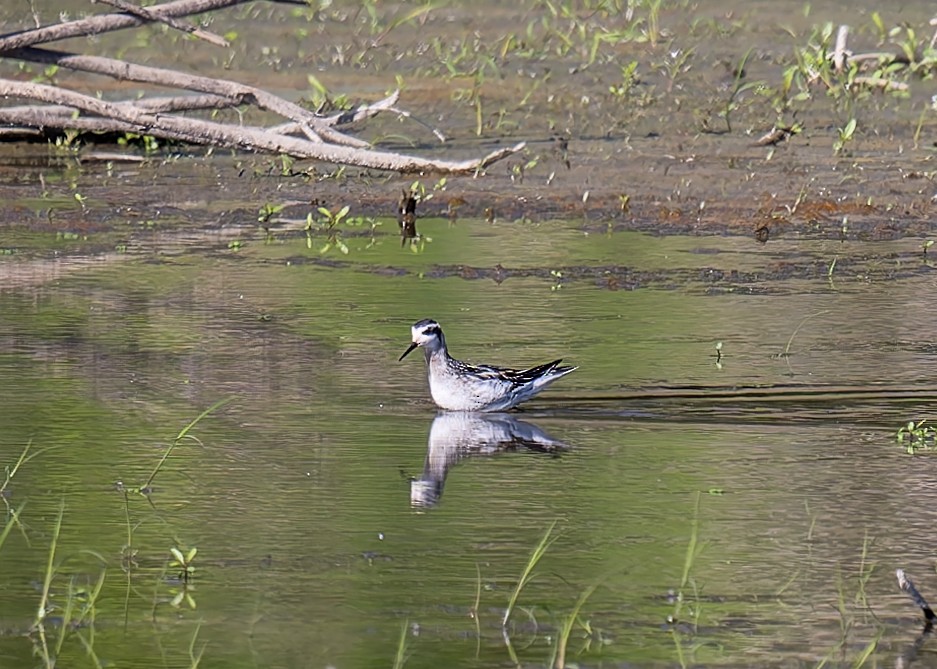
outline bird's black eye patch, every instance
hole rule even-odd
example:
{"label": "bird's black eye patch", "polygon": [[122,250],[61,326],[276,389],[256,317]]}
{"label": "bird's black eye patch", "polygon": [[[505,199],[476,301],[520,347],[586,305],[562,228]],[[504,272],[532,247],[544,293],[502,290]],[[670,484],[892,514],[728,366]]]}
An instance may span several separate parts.
{"label": "bird's black eye patch", "polygon": [[439,335],[441,331],[440,327],[435,324],[422,330],[423,335]]}

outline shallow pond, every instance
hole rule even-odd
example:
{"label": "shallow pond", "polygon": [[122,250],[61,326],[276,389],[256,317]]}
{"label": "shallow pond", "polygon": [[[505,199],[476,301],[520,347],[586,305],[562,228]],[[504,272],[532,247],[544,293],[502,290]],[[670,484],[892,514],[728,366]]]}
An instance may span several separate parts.
{"label": "shallow pond", "polygon": [[[401,247],[391,221],[325,266],[300,233],[266,237],[251,226],[238,249],[162,252],[138,250],[95,263],[62,259],[55,279],[8,283],[2,294],[2,462],[11,468],[28,445],[30,457],[12,476],[3,499],[19,516],[4,544],[3,662],[28,665],[40,638],[23,636],[33,624],[58,513],[65,503],[49,589],[48,644],[55,645],[67,604],[88,606],[88,591],[103,577],[93,616],[70,631],[59,653],[73,666],[92,663],[78,637],[92,643],[97,661],[138,666],[190,666],[190,647],[209,666],[361,666],[392,663],[402,642],[408,666],[493,666],[550,664],[562,629],[590,587],[569,636],[567,662],[621,666],[815,664],[828,655],[849,664],[874,640],[882,663],[908,650],[918,631],[912,604],[895,587],[893,569],[902,566],[932,591],[930,531],[935,514],[927,460],[906,455],[894,434],[906,420],[925,416],[935,397],[930,372],[935,348],[918,334],[931,330],[931,311],[913,301],[931,282],[922,261],[905,281],[879,281],[851,275],[746,284],[709,278],[718,267],[767,264],[776,250],[750,239],[719,239],[719,253],[699,238],[587,233],[581,222],[551,223],[549,241],[538,224],[423,220],[430,242],[419,255]],[[422,360],[416,355],[398,363],[413,321],[430,315],[444,324],[453,354],[474,361],[521,365],[562,356],[581,368],[514,414],[488,417],[439,416],[429,401]],[[619,291],[575,274],[573,258],[598,267],[614,259],[656,275],[658,285]],[[457,257],[468,267],[564,267],[553,274],[472,280],[440,271]],[[552,526],[551,542],[509,619],[506,645],[500,621],[529,557]],[[188,604],[169,550],[197,548]],[[143,496],[139,493],[180,431],[217,402],[226,400],[177,441]],[[889,242],[862,247],[881,258],[913,252],[913,244]],[[22,277],[47,260],[10,259],[3,270]],[[799,253],[823,255],[825,242],[804,242]],[[667,276],[700,276],[670,286]]]}

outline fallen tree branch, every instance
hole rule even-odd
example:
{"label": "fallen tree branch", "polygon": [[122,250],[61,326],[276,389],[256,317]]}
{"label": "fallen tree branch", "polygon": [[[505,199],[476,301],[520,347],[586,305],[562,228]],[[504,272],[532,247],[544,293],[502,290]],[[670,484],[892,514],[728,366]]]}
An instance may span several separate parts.
{"label": "fallen tree branch", "polygon": [[[399,88],[382,100],[372,103],[359,106],[352,110],[342,111],[326,117],[317,117],[320,122],[328,126],[339,126],[358,122],[375,116],[383,110],[392,110],[399,98]],[[301,131],[298,123],[287,123],[271,127],[271,131],[282,134],[294,134]]]}
{"label": "fallen tree branch", "polygon": [[[12,50],[65,39],[99,34],[144,25],[146,20],[127,14],[106,14],[16,33],[0,37],[0,56]],[[202,13],[241,4],[250,0],[177,0],[149,9],[162,17],[176,17]]]}
{"label": "fallen tree branch", "polygon": [[[146,98],[119,102],[115,104],[135,107],[143,111],[154,113],[167,113],[236,107],[240,103],[233,99],[208,94],[204,95],[173,96]],[[37,111],[52,115],[75,116],[76,109],[63,105],[51,105],[32,105],[3,107],[3,112],[28,114]]]}
{"label": "fallen tree branch", "polygon": [[112,6],[122,11],[138,17],[146,21],[155,22],[160,22],[174,29],[194,36],[220,47],[229,47],[230,43],[225,39],[209,31],[186,24],[171,17],[161,15],[146,8],[137,6],[123,0],[91,0],[92,3],[101,2]]}
{"label": "fallen tree branch", "polygon": [[886,92],[895,91],[907,91],[911,87],[906,83],[879,77],[857,76],[853,80],[853,84],[869,86],[871,88],[878,88]]}
{"label": "fallen tree branch", "polygon": [[263,109],[277,113],[300,124],[309,138],[316,142],[325,139],[340,144],[361,147],[369,146],[366,142],[332,130],[320,121],[314,113],[286,100],[257,88],[231,81],[187,74],[161,68],[139,65],[99,56],[85,56],[39,48],[29,47],[13,51],[10,55],[25,60],[56,65],[70,69],[106,75],[119,79],[198,91],[230,98],[241,104],[251,103]]}
{"label": "fallen tree branch", "polygon": [[833,62],[834,70],[838,73],[842,72],[847,58],[846,49],[846,44],[848,36],[849,27],[846,25],[840,25],[837,33],[833,55]]}
{"label": "fallen tree branch", "polygon": [[[239,100],[227,97],[208,94],[203,95],[169,96],[137,99],[114,103],[124,106],[131,107],[150,113],[172,113],[184,111],[231,108],[240,105]],[[349,111],[341,112],[328,117],[319,117],[319,121],[327,126],[351,124],[374,116],[386,109],[391,110],[399,97],[399,91],[395,91],[390,96],[378,102],[361,106]],[[31,123],[33,119],[46,119],[50,116],[62,116],[75,119],[76,109],[65,105],[50,104],[3,107],[5,118],[19,119],[19,123]],[[279,134],[296,134],[301,132],[300,124],[291,122],[267,128],[269,131]],[[93,126],[100,130],[106,130],[105,125]],[[106,119],[99,120],[106,124]]]}
{"label": "fallen tree branch", "polygon": [[[442,132],[404,110],[397,109],[394,105],[399,94],[397,90],[392,96],[373,104],[360,107],[353,110],[340,112],[329,117],[323,117],[322,120],[331,124],[350,124],[365,118],[371,117],[382,111],[394,113],[403,118],[409,119],[430,131],[442,143],[446,143],[446,137]],[[288,123],[273,127],[271,130],[283,134],[295,134],[301,131],[301,126],[296,123]]]}
{"label": "fallen tree branch", "polygon": [[[335,129],[389,111],[424,126],[444,142],[445,136],[407,111],[397,108],[398,91],[375,103],[325,117],[262,89],[229,80],[206,77],[104,57],[75,54],[34,46],[55,40],[93,35],[157,21],[191,33],[199,30],[174,18],[241,4],[251,0],[176,0],[142,9],[126,0],[90,0],[115,5],[126,13],[102,15],[0,36],[0,56],[112,77],[113,79],[195,91],[201,95],[157,97],[118,101],[107,101],[63,87],[0,79],[0,97],[38,101],[46,104],[0,108],[0,136],[14,137],[35,136],[51,138],[51,131],[74,131],[109,135],[132,133],[198,144],[254,151],[258,150],[349,165],[406,172],[474,172],[523,148],[522,144],[496,151],[480,159],[463,161],[434,160],[371,149],[368,143]],[[290,122],[269,128],[205,120],[179,115],[185,111],[242,107],[247,104],[284,117]],[[303,0],[270,0],[304,5]],[[227,43],[216,36],[213,42],[220,45]]]}
{"label": "fallen tree branch", "polygon": [[[301,158],[310,158],[336,163],[403,172],[437,172],[472,173],[524,148],[524,143],[498,150],[479,160],[457,161],[442,161],[365,149],[314,142],[271,132],[262,128],[246,126],[234,126],[202,120],[150,113],[51,86],[0,79],[0,96],[64,103],[77,109],[121,122],[114,129],[195,143],[251,150],[261,149],[280,154],[287,154]],[[65,129],[74,128],[81,119],[68,118],[57,115],[49,115],[43,121],[44,126]],[[0,109],[0,123],[16,123],[13,119]]]}

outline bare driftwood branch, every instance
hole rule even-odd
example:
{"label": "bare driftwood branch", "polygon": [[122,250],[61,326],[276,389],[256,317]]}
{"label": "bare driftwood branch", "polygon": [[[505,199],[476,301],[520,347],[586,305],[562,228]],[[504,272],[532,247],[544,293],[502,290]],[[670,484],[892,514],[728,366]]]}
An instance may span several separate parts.
{"label": "bare driftwood branch", "polygon": [[[238,99],[208,94],[200,95],[166,96],[123,101],[115,104],[133,107],[152,113],[168,113],[237,107],[240,103]],[[328,126],[351,124],[374,116],[386,109],[391,109],[399,97],[399,91],[395,91],[391,95],[384,99],[374,103],[360,106],[354,109],[318,119],[322,123]],[[24,119],[29,113],[40,112],[44,114],[74,117],[76,109],[62,105],[29,105],[2,108],[9,118],[11,114],[22,114]],[[296,134],[302,132],[298,123],[293,122],[270,127],[269,131],[281,134]]]}
{"label": "bare driftwood branch", "polygon": [[[383,111],[394,113],[401,117],[410,119],[433,133],[441,143],[446,143],[446,137],[442,132],[404,110],[399,109],[394,106],[399,96],[399,89],[390,96],[378,102],[358,107],[352,110],[340,112],[327,117],[321,117],[321,121],[329,125],[342,125],[354,123],[361,120],[372,117]],[[296,123],[287,123],[271,128],[273,131],[284,134],[298,134],[301,130],[301,126]]]}
{"label": "bare driftwood branch", "polygon": [[884,78],[878,77],[856,76],[853,80],[854,84],[865,85],[871,88],[878,88],[886,92],[898,90],[899,91],[907,91],[911,87],[906,83]]}
{"label": "bare driftwood branch", "polygon": [[182,22],[168,16],[163,16],[144,7],[140,7],[124,0],[91,0],[92,3],[101,2],[112,6],[122,11],[138,17],[146,21],[160,22],[172,28],[195,36],[219,47],[226,47],[230,46],[228,41],[214,33]]}
{"label": "bare driftwood branch", "polygon": [[[317,117],[319,122],[329,126],[337,126],[355,123],[375,116],[382,111],[392,109],[399,99],[400,90],[396,90],[387,97],[374,103],[359,106],[352,110],[344,111],[325,117]],[[280,134],[295,134],[301,132],[300,125],[296,123],[286,123],[269,128],[271,131]]]}
{"label": "bare driftwood branch", "polygon": [[[93,35],[142,25],[148,22],[143,19],[127,14],[105,14],[22,32],[0,37],[0,54],[16,49],[74,37]],[[177,0],[149,9],[154,13],[166,17],[176,17],[202,13],[243,3],[250,0]]]}
{"label": "bare driftwood branch", "polygon": [[[174,96],[146,98],[115,103],[122,105],[134,107],[150,113],[171,113],[183,111],[189,111],[213,109],[222,109],[237,106],[238,102],[229,98],[206,94],[202,95]],[[11,106],[1,108],[8,114],[27,114],[40,111],[46,114],[74,117],[76,109],[63,105],[27,105],[23,106]]]}
{"label": "bare driftwood branch", "polygon": [[[457,161],[440,161],[379,151],[312,142],[302,139],[273,133],[265,129],[245,126],[233,126],[207,121],[150,113],[69,91],[46,85],[0,80],[0,96],[30,99],[54,103],[64,103],[77,109],[119,121],[125,131],[196,143],[254,150],[258,148],[277,153],[338,163],[403,172],[424,172],[439,171],[459,173],[471,173],[524,148],[524,143],[494,152],[479,160]],[[49,127],[74,128],[77,120],[49,114],[45,124]],[[11,119],[0,109],[0,123],[11,123]]]}
{"label": "bare driftwood branch", "polygon": [[849,27],[846,25],[840,25],[837,33],[833,56],[833,64],[835,72],[842,72],[846,61],[846,44],[848,36]]}
{"label": "bare driftwood branch", "polygon": [[212,109],[221,109],[238,106],[237,100],[227,97],[208,94],[202,95],[173,96],[146,98],[130,101],[121,102],[120,104],[133,106],[152,113],[168,113]]}

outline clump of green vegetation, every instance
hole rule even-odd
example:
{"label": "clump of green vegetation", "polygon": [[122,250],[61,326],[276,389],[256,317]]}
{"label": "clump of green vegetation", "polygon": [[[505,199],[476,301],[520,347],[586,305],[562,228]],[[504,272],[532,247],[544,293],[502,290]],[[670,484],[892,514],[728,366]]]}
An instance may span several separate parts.
{"label": "clump of green vegetation", "polygon": [[857,120],[853,116],[841,129],[840,127],[837,131],[838,136],[833,145],[834,151],[837,155],[843,153],[847,144],[853,140],[857,124]]}
{"label": "clump of green vegetation", "polygon": [[[72,656],[76,645],[90,661],[89,666],[104,666],[95,649],[96,627],[101,611],[99,603],[106,582],[113,582],[108,569],[108,561],[101,553],[83,548],[80,553],[93,557],[99,565],[89,571],[87,566],[75,571],[69,556],[61,553],[61,537],[66,515],[66,504],[64,498],[59,504],[48,535],[49,543],[43,560],[38,605],[28,634],[39,666],[49,669],[62,664],[63,658]],[[115,487],[124,498],[127,541],[120,556],[121,582],[125,583],[128,602],[132,593],[143,591],[137,585],[139,567],[133,539],[134,530],[140,523],[133,524],[130,512],[130,491],[147,496],[152,492],[152,483],[174,449],[183,441],[201,442],[190,432],[201,420],[231,400],[226,399],[211,406],[179,431],[147,479],[139,488],[131,489],[118,482]],[[184,603],[190,610],[195,608],[193,579],[196,571],[194,563],[198,551],[195,547],[185,548],[176,539],[167,559],[163,559],[161,570],[151,572],[156,584],[153,602],[153,615],[155,620],[157,605],[164,602],[179,610]],[[5,477],[0,486],[0,496],[7,508],[7,519],[0,532],[0,548],[14,529],[18,528],[28,542],[28,528],[19,521],[26,502],[14,509],[9,505],[8,486],[27,464],[52,448],[35,450],[30,441],[15,462],[5,468]],[[197,667],[205,647],[197,645],[198,627],[188,646],[190,666]],[[166,576],[173,570],[178,574],[178,581]]]}
{"label": "clump of green vegetation", "polygon": [[[831,647],[818,666],[825,666],[835,658],[847,658],[850,652],[849,648],[855,644],[855,629],[859,621],[860,612],[863,616],[871,610],[866,591],[866,587],[875,570],[875,563],[869,561],[870,548],[874,540],[866,534],[863,543],[858,572],[855,577],[858,588],[852,599],[852,606],[850,606],[846,585],[850,580],[844,579],[841,568],[837,566],[836,576],[837,600],[834,607],[839,616],[840,630],[840,638]],[[885,632],[884,626],[878,623],[874,636],[858,653],[854,658],[849,658],[847,664],[852,667],[862,667],[874,653]]]}
{"label": "clump of green vegetation", "polygon": [[258,215],[257,219],[260,224],[266,227],[286,206],[282,204],[277,205],[267,202],[258,211]]}
{"label": "clump of green vegetation", "polygon": [[174,547],[169,550],[173,557],[170,567],[179,569],[180,578],[187,583],[194,575],[196,569],[193,565],[194,559],[197,554],[198,549],[194,547],[184,552],[178,548]]}
{"label": "clump of green vegetation", "polygon": [[194,547],[185,551],[173,547],[169,549],[173,559],[168,564],[168,570],[178,570],[178,581],[174,586],[169,588],[169,593],[171,597],[169,601],[170,606],[176,609],[181,608],[184,602],[192,610],[196,609],[196,604],[193,594],[195,587],[191,582],[196,569],[193,565],[198,549]]}
{"label": "clump of green vegetation", "polygon": [[937,428],[927,424],[926,418],[916,422],[912,420],[898,429],[896,436],[898,443],[904,446],[908,454],[914,454],[918,452],[937,450]]}
{"label": "clump of green vegetation", "polygon": [[350,109],[352,105],[347,96],[343,94],[335,95],[317,78],[313,75],[309,74],[307,80],[309,84],[310,92],[306,100],[309,107],[313,109],[318,113],[323,114],[336,111],[342,111]]}
{"label": "clump of green vegetation", "polygon": [[[607,642],[601,631],[594,628],[588,620],[584,620],[579,616],[582,608],[600,584],[594,583],[581,592],[571,612],[563,618],[552,641],[552,657],[548,665],[557,669],[566,667],[566,657],[570,638],[574,630],[578,628],[582,630],[586,638],[586,649],[594,638],[601,644]],[[549,548],[558,539],[552,534],[557,522],[554,521],[534,549],[525,565],[513,591],[501,620],[503,637],[509,654],[514,664],[520,665],[519,659],[511,643],[508,625],[521,593],[534,576],[536,567]],[[479,581],[474,604],[472,608],[477,627],[481,591],[479,570],[478,576]]]}
{"label": "clump of green vegetation", "polygon": [[313,239],[316,234],[325,235],[325,241],[318,249],[320,254],[324,254],[334,248],[347,255],[350,250],[343,233],[347,229],[370,227],[370,238],[365,248],[369,248],[376,243],[374,232],[381,222],[369,217],[349,217],[350,207],[346,205],[335,212],[324,206],[319,206],[315,212],[308,212],[304,228],[307,248],[312,249],[314,245]]}
{"label": "clump of green vegetation", "polygon": [[157,153],[160,149],[160,144],[155,136],[128,132],[117,140],[118,145],[123,147],[136,146],[141,147],[146,155],[151,155]]}
{"label": "clump of green vegetation", "polygon": [[[54,525],[43,580],[40,600],[35,620],[30,632],[36,653],[42,661],[43,666],[50,669],[55,666],[66,640],[74,635],[84,646],[87,654],[94,659],[97,666],[102,666],[93,652],[93,635],[97,600],[105,581],[106,570],[103,566],[96,582],[90,589],[80,585],[71,577],[66,584],[65,596],[56,597],[57,604],[53,604],[53,583],[62,564],[56,562],[56,553],[66,506],[63,499]],[[54,612],[61,618],[61,624],[45,626]],[[91,630],[88,638],[80,631],[85,627]],[[106,560],[100,555],[95,556],[104,564]]]}

